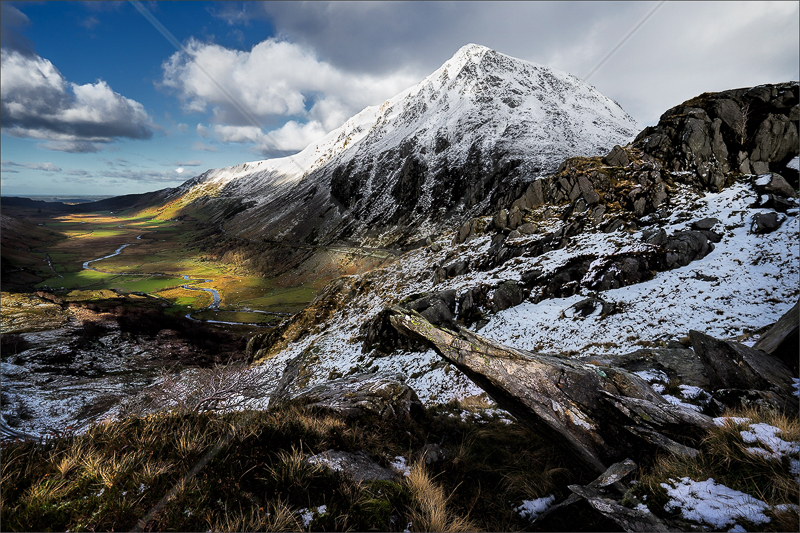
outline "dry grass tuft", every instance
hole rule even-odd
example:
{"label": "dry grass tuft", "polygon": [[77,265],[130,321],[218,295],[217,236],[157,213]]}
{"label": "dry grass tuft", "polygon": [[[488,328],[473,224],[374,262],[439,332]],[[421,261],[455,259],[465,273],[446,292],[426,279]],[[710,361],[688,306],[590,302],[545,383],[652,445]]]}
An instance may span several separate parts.
{"label": "dry grass tuft", "polygon": [[301,531],[305,529],[299,521],[297,516],[283,500],[269,501],[265,506],[255,509],[251,508],[249,512],[238,511],[225,513],[223,517],[210,524],[210,530],[215,532],[259,531],[275,532],[294,531]]}
{"label": "dry grass tuft", "polygon": [[31,487],[23,497],[22,501],[27,504],[32,506],[40,504],[47,504],[62,497],[69,489],[70,484],[67,480],[44,479]]}
{"label": "dry grass tuft", "polygon": [[458,516],[448,509],[448,502],[449,498],[445,496],[444,490],[439,485],[435,484],[422,463],[415,463],[410,470],[410,474],[406,479],[413,499],[412,508],[409,517],[414,531],[460,532],[477,530],[476,525],[469,520],[468,516]]}

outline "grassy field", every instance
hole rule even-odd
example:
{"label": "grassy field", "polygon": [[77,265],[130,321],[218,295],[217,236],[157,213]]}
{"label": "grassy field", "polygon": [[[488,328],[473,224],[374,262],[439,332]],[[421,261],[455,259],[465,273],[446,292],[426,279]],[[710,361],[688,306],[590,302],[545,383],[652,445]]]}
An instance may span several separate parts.
{"label": "grassy field", "polygon": [[[199,311],[212,303],[212,296],[207,292],[183,289],[181,285],[190,284],[195,288],[214,288],[221,296],[221,310],[207,313],[209,319],[245,323],[268,323],[276,321],[274,316],[247,311],[265,311],[283,313],[297,313],[314,298],[321,284],[308,284],[297,287],[281,287],[276,280],[245,274],[228,264],[207,259],[193,244],[199,232],[208,229],[195,219],[184,221],[154,218],[155,213],[132,215],[105,213],[64,215],[39,221],[44,227],[65,237],[36,250],[44,262],[45,252],[49,255],[52,265],[47,271],[51,277],[38,284],[36,288],[86,296],[89,301],[93,294],[104,294],[108,289],[122,294],[143,293],[159,297],[171,303],[170,314],[182,314]],[[100,260],[96,259],[113,254],[123,245],[128,245],[117,255]],[[83,264],[91,260],[90,267],[100,271],[85,269]]]}

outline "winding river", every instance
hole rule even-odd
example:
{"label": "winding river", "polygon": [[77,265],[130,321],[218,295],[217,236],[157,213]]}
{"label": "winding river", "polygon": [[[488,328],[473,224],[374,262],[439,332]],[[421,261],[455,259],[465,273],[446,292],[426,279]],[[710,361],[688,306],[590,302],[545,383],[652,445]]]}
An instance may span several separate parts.
{"label": "winding river", "polygon": [[[200,311],[213,310],[218,310],[221,303],[221,298],[219,293],[215,288],[195,287],[191,285],[202,283],[208,283],[214,281],[211,279],[191,278],[187,275],[183,275],[183,279],[191,283],[181,285],[181,288],[188,290],[201,291],[211,294],[213,301],[209,306],[200,309]],[[113,272],[105,271],[92,267],[91,263],[114,257],[121,254],[126,247],[133,245],[138,243],[128,243],[121,246],[111,254],[95,259],[84,262],[83,265],[84,269],[106,274],[112,274],[129,276],[136,275],[140,276],[145,275],[159,275],[157,274],[152,274],[129,272]],[[213,320],[214,319],[202,319],[193,317],[191,311],[185,315],[187,319],[215,324],[238,325],[245,325],[265,327],[270,326],[267,324],[240,322]],[[242,312],[265,314],[279,316],[290,315],[287,313],[281,313],[257,310],[248,310]],[[143,234],[136,236],[136,240],[141,240]]]}

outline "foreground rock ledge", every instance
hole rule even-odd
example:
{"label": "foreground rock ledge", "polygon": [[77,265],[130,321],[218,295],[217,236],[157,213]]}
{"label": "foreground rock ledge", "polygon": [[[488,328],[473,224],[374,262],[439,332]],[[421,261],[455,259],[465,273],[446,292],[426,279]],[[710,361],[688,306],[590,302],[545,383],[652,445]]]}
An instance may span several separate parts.
{"label": "foreground rock ledge", "polygon": [[395,306],[390,309],[390,323],[404,335],[428,341],[442,357],[454,364],[490,395],[498,405],[546,437],[565,442],[579,458],[599,472],[607,471],[607,466],[630,457],[645,461],[657,450],[689,455],[698,453],[693,447],[713,424],[710,418],[693,410],[670,404],[639,377],[621,369],[585,364],[507,347],[483,338],[460,326],[454,331],[434,326],[418,313]]}

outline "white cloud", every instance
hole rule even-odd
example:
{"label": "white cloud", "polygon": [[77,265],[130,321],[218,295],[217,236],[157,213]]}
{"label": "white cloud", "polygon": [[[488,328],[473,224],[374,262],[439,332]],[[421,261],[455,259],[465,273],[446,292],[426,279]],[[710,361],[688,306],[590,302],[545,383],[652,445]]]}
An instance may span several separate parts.
{"label": "white cloud", "polygon": [[207,144],[197,141],[192,145],[191,150],[196,151],[200,151],[215,152],[219,150],[215,146]]}
{"label": "white cloud", "polygon": [[279,128],[265,133],[259,128],[252,126],[241,126],[219,125],[214,126],[214,132],[220,142],[249,143],[254,144],[252,151],[267,156],[298,152],[316,140],[324,136],[327,132],[319,121],[310,121],[302,124],[291,119]]}
{"label": "white cloud", "polygon": [[175,169],[175,171],[176,173],[181,174],[183,173],[185,169],[183,167],[179,167]]}
{"label": "white cloud", "polygon": [[50,61],[34,54],[25,54],[14,51],[2,50],[2,65],[0,75],[0,89],[2,96],[0,103],[0,113],[3,131],[13,136],[55,141],[44,145],[48,149],[79,152],[98,151],[91,143],[108,143],[117,138],[150,139],[156,127],[142,105],[115,92],[103,80],[83,85],[68,82]]}
{"label": "white cloud", "polygon": [[[249,51],[239,51],[191,39],[181,52],[176,52],[163,65],[163,85],[177,91],[185,111],[210,113],[217,138],[223,142],[256,143],[259,150],[297,151],[343,123],[346,119],[367,106],[378,104],[419,80],[403,71],[381,76],[346,72],[318,59],[311,49],[290,42],[268,39],[256,45]],[[200,136],[207,137],[210,129],[199,123],[196,130]],[[281,127],[269,131],[270,126],[274,127],[282,123]]]}
{"label": "white cloud", "polygon": [[4,171],[8,171],[9,167],[14,168],[20,168],[50,172],[61,172],[61,168],[49,162],[39,163],[20,163],[8,160],[2,160],[2,165]]}
{"label": "white cloud", "polygon": [[[319,51],[320,59],[341,70],[373,73],[394,72],[399,64],[416,69],[417,81],[441,65],[460,47],[470,42],[481,44],[511,56],[563,70],[583,78],[657,5],[651,2],[494,2],[265,2],[229,21],[242,23],[246,14],[251,20],[266,19],[288,39]],[[800,55],[798,2],[666,2],[589,80],[606,95],[618,101],[641,124],[652,123],[669,108],[701,93],[798,79]]]}
{"label": "white cloud", "polygon": [[211,134],[210,129],[201,123],[198,123],[196,127],[197,134],[204,138],[208,138]]}

